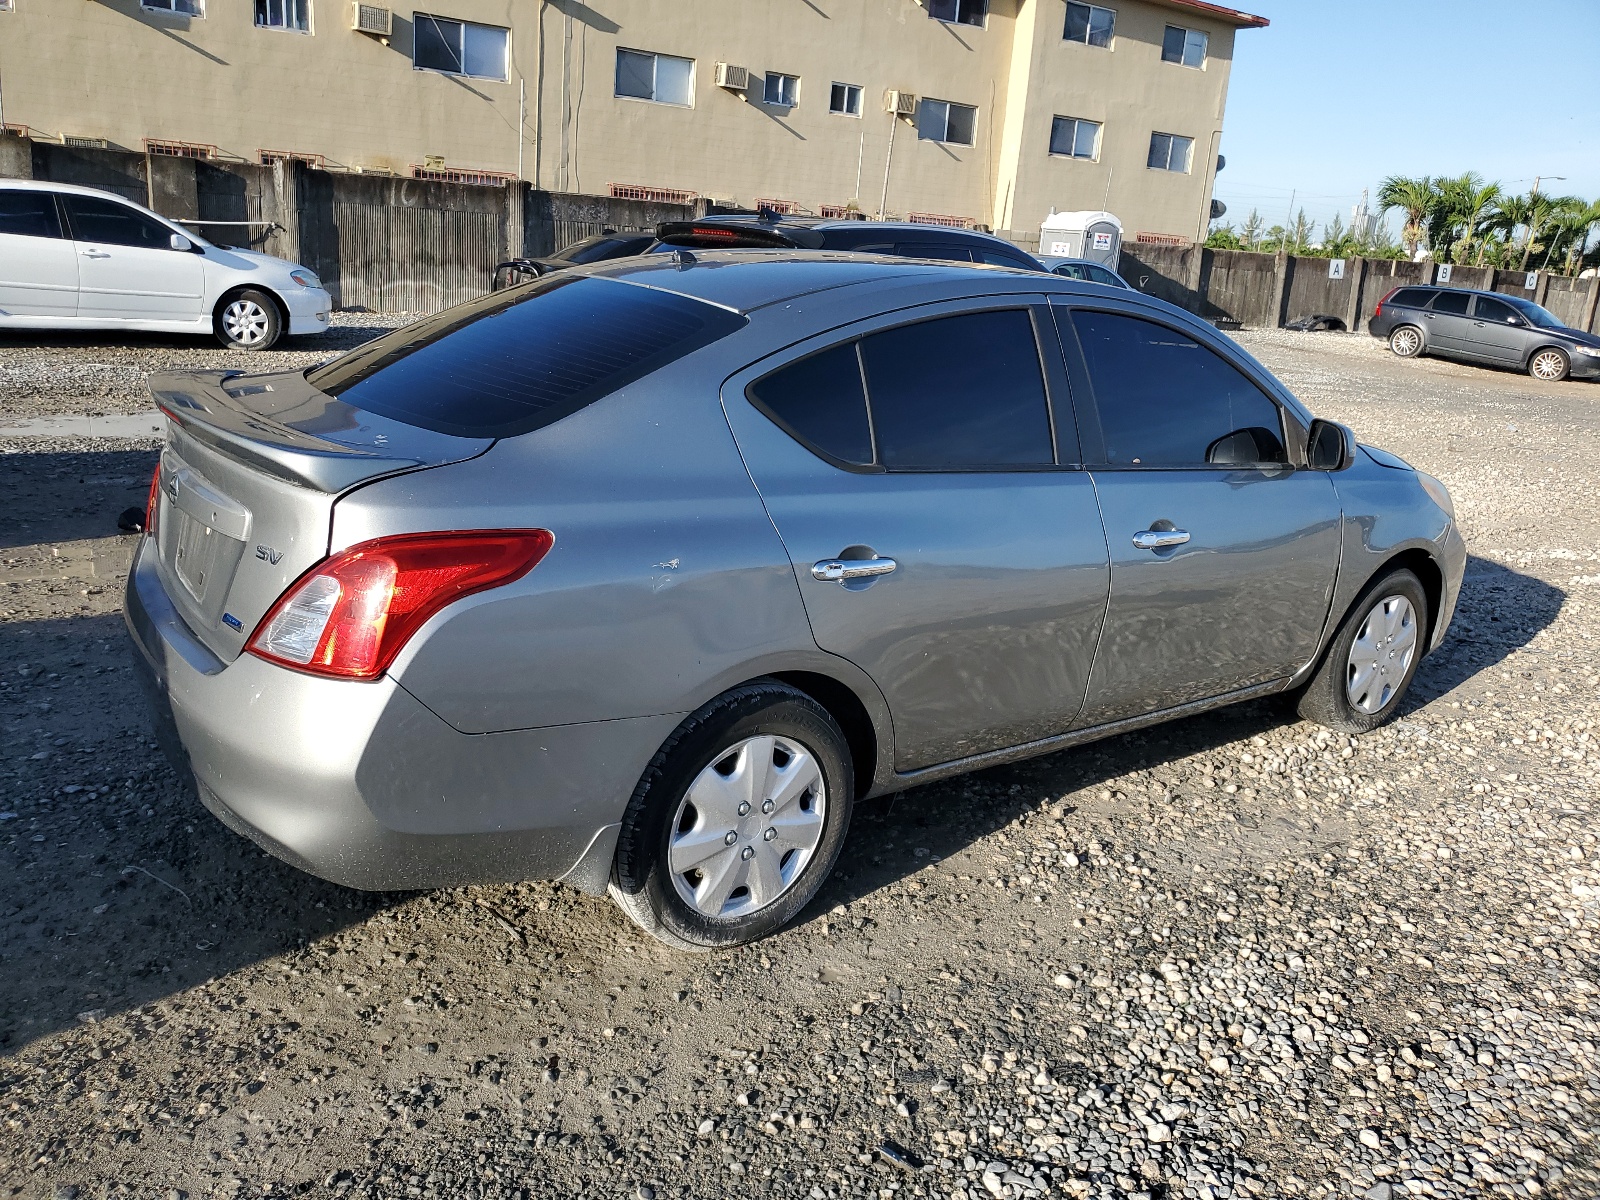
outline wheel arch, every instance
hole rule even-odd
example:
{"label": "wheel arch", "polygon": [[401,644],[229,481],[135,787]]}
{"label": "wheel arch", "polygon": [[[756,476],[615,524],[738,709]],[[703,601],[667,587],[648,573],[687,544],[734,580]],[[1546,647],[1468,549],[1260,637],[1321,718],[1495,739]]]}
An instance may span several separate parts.
{"label": "wheel arch", "polygon": [[1572,353],[1569,348],[1556,342],[1548,342],[1536,345],[1528,351],[1523,360],[1522,366],[1525,371],[1537,355],[1548,350],[1557,350],[1568,360],[1569,368],[1572,361]]}
{"label": "wheel arch", "polygon": [[1291,689],[1297,688],[1311,678],[1324,661],[1345,622],[1368,596],[1374,582],[1390,572],[1399,569],[1408,569],[1417,577],[1422,586],[1428,609],[1423,647],[1430,645],[1441,614],[1444,597],[1444,571],[1432,554],[1424,548],[1412,546],[1389,555],[1370,571],[1350,596],[1343,609],[1330,611],[1317,652],[1292,678],[1287,686]]}
{"label": "wheel arch", "polygon": [[287,336],[291,317],[287,305],[283,298],[270,286],[254,282],[235,284],[227,288],[219,295],[212,308],[211,313],[214,324],[220,320],[223,307],[232,300],[247,291],[259,292],[273,302],[277,309],[280,321],[282,334]]}
{"label": "wheel arch", "polygon": [[851,752],[856,796],[860,798],[872,790],[876,779],[880,749],[879,734],[866,705],[851,687],[835,678],[819,672],[798,670],[775,672],[768,676],[786,684],[809,696],[829,712],[843,732]]}

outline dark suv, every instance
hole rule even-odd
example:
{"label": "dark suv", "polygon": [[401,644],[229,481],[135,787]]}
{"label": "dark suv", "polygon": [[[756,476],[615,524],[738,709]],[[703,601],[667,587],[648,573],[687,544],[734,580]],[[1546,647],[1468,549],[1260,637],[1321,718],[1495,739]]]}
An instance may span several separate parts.
{"label": "dark suv", "polygon": [[659,246],[699,249],[788,249],[837,250],[1006,266],[1035,271],[1045,270],[1039,261],[1007,241],[987,233],[929,224],[783,216],[767,213],[710,216],[692,221],[664,223],[658,227]]}
{"label": "dark suv", "polygon": [[1374,337],[1386,338],[1394,354],[1407,358],[1426,353],[1468,361],[1514,367],[1542,381],[1600,377],[1600,337],[1567,327],[1546,309],[1525,299],[1498,293],[1425,286],[1392,289],[1379,303],[1367,328]]}

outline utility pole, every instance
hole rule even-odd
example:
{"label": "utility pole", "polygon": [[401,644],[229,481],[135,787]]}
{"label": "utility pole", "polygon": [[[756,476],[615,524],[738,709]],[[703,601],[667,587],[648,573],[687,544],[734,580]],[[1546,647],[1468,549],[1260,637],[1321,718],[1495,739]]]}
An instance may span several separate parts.
{"label": "utility pole", "polygon": [[[1289,226],[1293,223],[1294,203],[1295,197],[1297,193],[1297,189],[1292,189],[1289,205],[1289,209],[1284,228],[1285,236],[1282,242],[1286,243],[1289,230]],[[1286,249],[1285,245],[1281,242],[1280,249]]]}

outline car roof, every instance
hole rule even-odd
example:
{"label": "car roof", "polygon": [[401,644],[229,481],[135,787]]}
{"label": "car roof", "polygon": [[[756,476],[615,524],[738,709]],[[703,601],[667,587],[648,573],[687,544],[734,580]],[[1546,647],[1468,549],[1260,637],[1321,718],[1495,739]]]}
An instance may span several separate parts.
{"label": "car roof", "polygon": [[110,198],[142,207],[138,202],[108,190],[73,184],[39,180],[24,179],[0,178],[0,189],[29,190],[48,190],[54,192],[68,193]]}
{"label": "car roof", "polygon": [[930,240],[946,236],[967,236],[1005,242],[996,235],[981,230],[919,222],[858,220],[854,219],[781,214],[765,216],[759,213],[721,213],[693,219],[693,224],[711,224],[750,225],[781,230],[785,226],[806,228],[823,232],[837,229],[860,230],[864,229],[914,233]]}
{"label": "car roof", "polygon": [[[867,286],[889,280],[904,284],[927,283],[933,291],[954,283],[977,295],[1014,293],[1076,293],[1104,297],[1106,288],[1035,271],[1003,266],[919,259],[885,254],[819,250],[761,250],[695,251],[610,260],[574,267],[570,271],[654,288],[705,301],[744,314],[828,290]],[[1132,292],[1164,310],[1182,311]]]}

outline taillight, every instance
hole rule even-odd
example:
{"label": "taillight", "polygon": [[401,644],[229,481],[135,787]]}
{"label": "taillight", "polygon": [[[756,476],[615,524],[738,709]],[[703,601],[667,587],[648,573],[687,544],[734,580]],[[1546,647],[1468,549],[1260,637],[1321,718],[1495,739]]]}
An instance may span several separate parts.
{"label": "taillight", "polygon": [[161,477],[161,466],[158,458],[147,496],[144,524],[144,532],[146,536],[155,536],[156,526]]}
{"label": "taillight", "polygon": [[1383,304],[1389,300],[1399,289],[1398,287],[1389,290],[1379,301],[1374,310],[1373,317],[1375,319],[1381,315]]}
{"label": "taillight", "polygon": [[259,625],[245,648],[262,658],[312,673],[355,679],[371,679],[383,675],[407,640],[433,615],[459,598],[516,581],[537,565],[553,546],[554,536],[549,530],[445,532],[387,537],[354,546],[314,566],[283,594]]}

